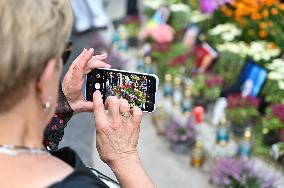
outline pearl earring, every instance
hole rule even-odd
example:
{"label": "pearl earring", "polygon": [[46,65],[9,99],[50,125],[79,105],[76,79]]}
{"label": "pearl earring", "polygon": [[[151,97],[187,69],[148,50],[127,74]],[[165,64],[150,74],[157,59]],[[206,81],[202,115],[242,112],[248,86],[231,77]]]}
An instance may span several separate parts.
{"label": "pearl earring", "polygon": [[51,105],[52,97],[48,97],[48,99],[44,105],[43,103],[43,109],[47,112],[49,109]]}

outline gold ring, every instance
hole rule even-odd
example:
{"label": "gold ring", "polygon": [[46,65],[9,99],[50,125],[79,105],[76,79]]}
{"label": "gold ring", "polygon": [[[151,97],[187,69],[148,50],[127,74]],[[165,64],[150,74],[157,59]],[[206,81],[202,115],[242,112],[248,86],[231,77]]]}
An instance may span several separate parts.
{"label": "gold ring", "polygon": [[130,115],[130,113],[129,112],[125,112],[120,114],[124,117],[129,117]]}

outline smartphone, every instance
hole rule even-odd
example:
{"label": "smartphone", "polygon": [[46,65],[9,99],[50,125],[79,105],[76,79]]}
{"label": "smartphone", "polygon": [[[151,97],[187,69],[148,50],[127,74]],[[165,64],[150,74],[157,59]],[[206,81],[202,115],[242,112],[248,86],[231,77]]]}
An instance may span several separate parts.
{"label": "smartphone", "polygon": [[116,96],[121,97],[125,99],[130,103],[130,107],[137,106],[144,112],[148,112],[150,113],[156,110],[156,103],[157,99],[158,87],[159,80],[157,76],[153,74],[139,73],[113,69],[106,69],[101,68],[92,70],[87,76],[86,87],[86,100],[91,101],[93,100],[93,94],[97,89],[102,93],[104,103],[108,96]]}

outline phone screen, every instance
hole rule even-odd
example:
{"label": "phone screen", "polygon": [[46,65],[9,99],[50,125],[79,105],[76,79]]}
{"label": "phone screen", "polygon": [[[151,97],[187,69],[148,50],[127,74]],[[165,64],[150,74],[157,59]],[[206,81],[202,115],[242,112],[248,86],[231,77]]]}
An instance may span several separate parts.
{"label": "phone screen", "polygon": [[153,112],[156,107],[156,96],[158,80],[156,76],[148,74],[136,73],[110,69],[95,69],[87,75],[86,94],[86,98],[89,102],[93,100],[93,94],[97,89],[102,93],[104,102],[108,96],[116,96],[121,97],[125,99],[130,103],[130,107],[137,106],[143,111],[148,112]]}

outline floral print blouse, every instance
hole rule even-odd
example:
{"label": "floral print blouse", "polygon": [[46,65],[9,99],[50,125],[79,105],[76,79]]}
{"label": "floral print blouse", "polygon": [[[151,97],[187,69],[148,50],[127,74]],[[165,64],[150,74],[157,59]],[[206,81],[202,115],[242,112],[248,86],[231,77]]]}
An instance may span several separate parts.
{"label": "floral print blouse", "polygon": [[59,142],[62,140],[64,133],[64,129],[67,125],[67,123],[71,118],[73,114],[73,111],[70,106],[62,90],[62,87],[60,83],[59,92],[57,106],[55,114],[49,122],[47,127],[44,133],[44,138],[43,143],[44,145],[47,149],[52,151],[58,149]]}

